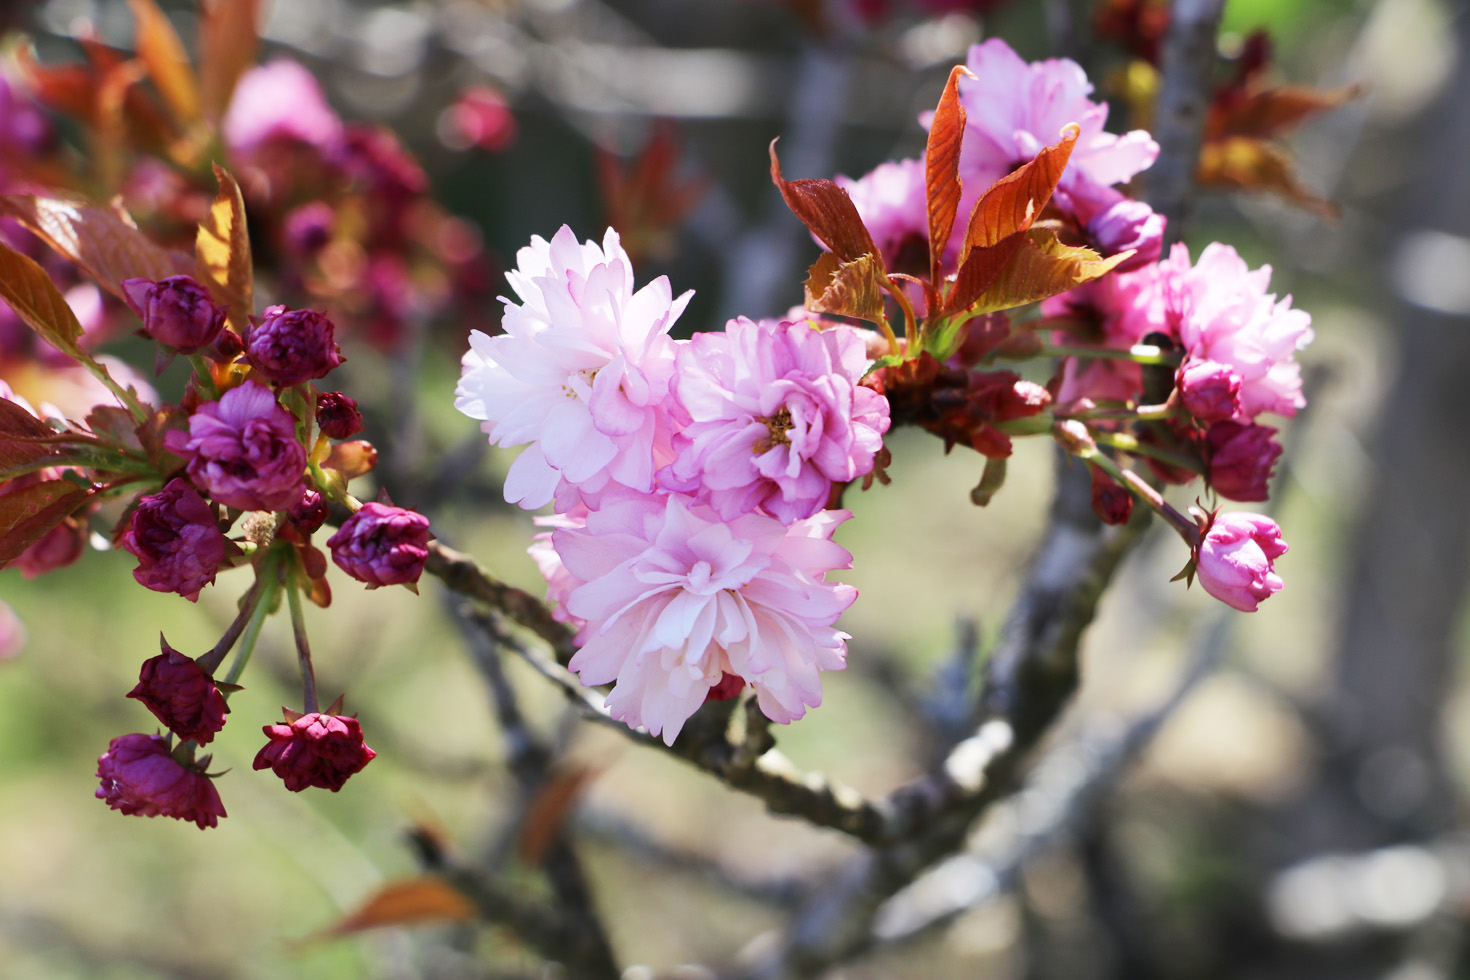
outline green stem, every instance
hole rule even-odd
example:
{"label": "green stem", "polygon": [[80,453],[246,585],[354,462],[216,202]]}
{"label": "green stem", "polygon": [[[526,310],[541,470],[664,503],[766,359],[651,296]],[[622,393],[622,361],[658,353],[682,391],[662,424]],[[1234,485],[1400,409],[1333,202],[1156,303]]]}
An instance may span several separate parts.
{"label": "green stem", "polygon": [[1159,405],[1141,406],[1135,409],[1096,409],[1072,414],[1068,417],[1083,420],[1157,421],[1186,416],[1181,406],[1169,403]]}
{"label": "green stem", "polygon": [[193,367],[195,376],[198,380],[200,392],[209,400],[216,400],[219,396],[218,388],[214,381],[209,359],[198,353],[187,355],[188,360]]}
{"label": "green stem", "polygon": [[128,410],[136,422],[141,424],[147,420],[150,413],[130,390],[119,385],[110,375],[105,366],[89,357],[82,359],[81,363],[113,393]]}
{"label": "green stem", "polygon": [[1189,457],[1152,446],[1131,435],[1124,433],[1096,432],[1094,436],[1097,442],[1131,454],[1151,457],[1172,466],[1202,474],[1203,470],[1199,461]]}
{"label": "green stem", "polygon": [[315,714],[319,710],[313,664],[306,632],[304,613],[301,601],[301,591],[294,575],[287,586],[287,595],[304,691],[304,714]]}
{"label": "green stem", "polygon": [[1042,356],[1069,357],[1122,360],[1140,364],[1176,366],[1180,361],[1180,355],[1176,352],[1168,352],[1155,345],[1137,344],[1128,349],[1124,349],[1070,345],[1053,345],[1043,344],[1039,353]]}
{"label": "green stem", "polygon": [[1056,421],[1055,416],[1046,413],[1033,416],[991,423],[993,428],[1009,436],[1023,436],[1045,434],[1050,434]]}
{"label": "green stem", "polygon": [[225,680],[226,684],[235,684],[251,658],[263,624],[275,601],[281,585],[278,574],[278,563],[274,555],[267,555],[257,576],[258,600],[240,643],[239,650]]}
{"label": "green stem", "polygon": [[258,605],[261,590],[258,579],[246,593],[239,612],[213,649],[195,660],[207,674],[213,676],[238,639],[253,616]]}

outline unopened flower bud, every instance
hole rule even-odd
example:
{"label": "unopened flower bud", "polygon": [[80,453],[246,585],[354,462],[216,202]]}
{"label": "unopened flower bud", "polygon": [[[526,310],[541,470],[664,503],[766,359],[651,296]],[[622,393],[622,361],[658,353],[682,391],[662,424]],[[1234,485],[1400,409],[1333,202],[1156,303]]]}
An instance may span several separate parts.
{"label": "unopened flower bud", "polygon": [[126,814],[151,817],[161,815],[183,820],[193,820],[201,829],[217,826],[218,819],[227,815],[213,782],[203,772],[183,765],[171,756],[166,737],[132,733],[112,740],[107,751],[98,760],[97,776],[102,782],[95,795],[114,809]]}
{"label": "unopened flower bud", "polygon": [[373,587],[415,583],[421,575],[428,553],[429,519],[418,512],[370,501],[347,520],[327,542],[335,563],[350,576]]}
{"label": "unopened flower bud", "polygon": [[225,311],[213,302],[208,291],[191,277],[180,274],[157,281],[140,278],[124,280],[121,285],[127,305],[143,320],[144,330],[154,340],[185,354],[194,353],[214,342],[224,329]]}
{"label": "unopened flower bud", "polygon": [[1128,198],[1123,198],[1096,214],[1087,225],[1088,235],[1104,256],[1111,256],[1132,249],[1135,253],[1115,268],[1118,273],[1132,271],[1157,262],[1160,256],[1167,219],[1152,210],[1146,203]]}
{"label": "unopened flower bud", "polygon": [[263,378],[282,386],[287,386],[324,377],[344,360],[334,339],[334,324],[323,313],[313,310],[294,310],[279,305],[266,308],[260,322],[250,328],[245,339],[245,349],[251,363]]}
{"label": "unopened flower bud", "polygon": [[746,688],[746,682],[742,677],[728,672],[724,672],[719,682],[710,688],[706,696],[706,702],[728,700],[738,696]]}
{"label": "unopened flower bud", "polygon": [[363,417],[354,399],[341,392],[327,392],[319,395],[316,412],[316,421],[322,433],[332,439],[339,440],[348,439],[360,432],[363,426]]}
{"label": "unopened flower bud", "polygon": [[182,478],[174,478],[161,491],[141,497],[119,544],[138,558],[139,564],[132,574],[139,583],[153,591],[174,592],[195,602],[201,589],[214,581],[219,567],[229,551],[228,541],[218,528],[214,512],[203,498]]}
{"label": "unopened flower bud", "polygon": [[1131,516],[1133,505],[1133,497],[1131,493],[1096,466],[1090,466],[1091,484],[1091,504],[1094,511],[1105,524],[1118,525],[1126,523]]}
{"label": "unopened flower bud", "polygon": [[1184,407],[1193,417],[1204,423],[1218,422],[1234,418],[1239,408],[1240,377],[1227,366],[1213,361],[1192,361],[1180,370],[1177,380],[1177,384]]}
{"label": "unopened flower bud", "polygon": [[1276,523],[1261,514],[1235,513],[1216,516],[1206,531],[1196,553],[1196,571],[1201,585],[1209,594],[1236,609],[1248,612],[1256,611],[1259,602],[1278,592],[1284,581],[1274,572],[1274,561],[1288,550]]}
{"label": "unopened flower bud", "polygon": [[322,201],[314,201],[295,209],[285,217],[284,236],[288,251],[299,257],[310,257],[322,249],[331,239],[335,215],[330,205]]}
{"label": "unopened flower bud", "polygon": [[172,648],[161,638],[162,653],[142,663],[138,685],[126,696],[139,700],[171,731],[181,739],[192,739],[202,745],[208,743],[223,728],[228,707],[223,696],[211,678],[195,660]]}
{"label": "unopened flower bud", "polygon": [[285,723],[264,726],[263,731],[270,740],[258,753],[253,763],[256,770],[269,768],[283,780],[288,791],[299,792],[310,786],[338,791],[352,775],[364,768],[377,754],[365,744],[359,721],[354,717],[312,712]]}
{"label": "unopened flower bud", "polygon": [[301,498],[287,510],[287,520],[301,532],[308,535],[320,528],[329,515],[329,505],[322,493],[303,485]]}
{"label": "unopened flower bud", "polygon": [[1070,454],[1086,457],[1096,453],[1096,444],[1085,423],[1074,419],[1064,419],[1053,423],[1052,434],[1060,446]]}
{"label": "unopened flower bud", "polygon": [[1211,487],[1223,497],[1242,502],[1267,500],[1269,492],[1269,484],[1276,462],[1283,450],[1275,440],[1276,428],[1224,420],[1211,426],[1205,436],[1205,454],[1209,466],[1208,477]]}

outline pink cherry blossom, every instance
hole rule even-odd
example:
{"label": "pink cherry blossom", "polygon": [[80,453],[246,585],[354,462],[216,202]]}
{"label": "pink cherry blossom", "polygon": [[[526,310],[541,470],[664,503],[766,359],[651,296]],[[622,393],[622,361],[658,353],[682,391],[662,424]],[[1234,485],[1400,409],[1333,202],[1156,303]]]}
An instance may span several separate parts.
{"label": "pink cherry blossom", "polygon": [[976,77],[960,81],[959,94],[968,116],[961,152],[961,178],[980,184],[970,192],[977,193],[1021,163],[1032,160],[1042,148],[1056,142],[1065,126],[1074,122],[1082,130],[1061,183],[1065,187],[1080,180],[1104,187],[1125,182],[1154,163],[1159,147],[1146,131],[1135,130],[1121,137],[1104,131],[1109,106],[1089,100],[1093,87],[1080,66],[1067,58],[1026,63],[1003,40],[992,38],[970,48],[967,65]]}
{"label": "pink cherry blossom", "polygon": [[656,469],[668,461],[668,432],[662,408],[674,369],[675,343],[667,334],[692,294],[673,299],[667,277],[660,277],[635,292],[632,267],[615,231],[608,229],[601,246],[589,241],[581,244],[565,225],[549,242],[537,236],[517,254],[518,267],[507,276],[521,303],[506,299],[502,336],[472,332],[455,404],[462,413],[480,421],[492,444],[508,447],[530,443],[511,467],[505,483],[505,499],[528,509],[542,506],[558,494],[564,510],[568,500],[618,485],[651,492]]}
{"label": "pink cherry blossom", "polygon": [[1290,296],[1279,301],[1268,292],[1271,270],[1268,265],[1252,271],[1233,247],[1215,242],[1205,248],[1198,261],[1191,267],[1187,246],[1176,243],[1169,257],[1160,264],[1165,316],[1186,350],[1188,361],[1213,361],[1228,367],[1240,381],[1238,421],[1248,421],[1266,412],[1292,417],[1306,402],[1301,390],[1300,366],[1294,360],[1295,351],[1305,348],[1313,338],[1310,314],[1292,308]]}
{"label": "pink cherry blossom", "polygon": [[551,536],[567,576],[566,608],[571,617],[584,623],[577,638],[581,648],[569,664],[587,686],[615,684],[606,702],[613,716],[673,743],[684,724],[728,673],[751,683],[765,716],[783,724],[798,718],[821,701],[820,671],[844,667],[847,635],[832,626],[857,595],[852,586],[824,581],[827,571],[850,567],[851,555],[829,539],[848,511],[827,511],[785,527],[773,517],[752,513],[725,522],[712,510],[681,495],[643,495],[624,492],[604,498],[603,506],[587,515],[584,527],[560,527]]}
{"label": "pink cherry blossom", "polygon": [[887,400],[875,391],[857,384],[867,369],[866,344],[851,328],[835,327],[819,331],[806,322],[730,320],[724,333],[699,333],[678,351],[675,397],[690,422],[673,438],[677,459],[661,477],[673,488],[707,501],[726,519],[760,508],[786,523],[814,515],[826,505],[833,485],[869,473],[890,421]]}
{"label": "pink cherry blossom", "polygon": [[[1130,273],[1112,273],[1058,296],[1045,299],[1040,307],[1044,316],[1069,319],[1071,328],[1055,335],[1057,343],[1092,345],[1125,350],[1140,342],[1149,333],[1166,329],[1158,283],[1158,267],[1149,265]],[[1056,402],[1062,405],[1084,397],[1099,401],[1127,401],[1141,396],[1142,376],[1139,365],[1122,360],[1073,358],[1066,360]]]}
{"label": "pink cherry blossom", "polygon": [[270,139],[293,139],[325,150],[342,137],[343,127],[341,120],[327,102],[318,82],[307,68],[289,59],[278,59],[265,65],[253,67],[240,77],[222,123],[224,141],[232,153],[248,156]]}
{"label": "pink cherry blossom", "polygon": [[881,163],[872,171],[857,180],[838,174],[834,183],[846,190],[882,256],[888,271],[928,276],[928,228],[925,161],[921,159],[907,159]]}
{"label": "pink cherry blossom", "polygon": [[1274,561],[1288,550],[1276,523],[1263,515],[1248,513],[1230,513],[1215,516],[1196,552],[1197,573],[1201,586],[1211,595],[1237,610],[1252,612],[1257,610],[1259,602],[1281,590],[1284,581],[1275,573]]}

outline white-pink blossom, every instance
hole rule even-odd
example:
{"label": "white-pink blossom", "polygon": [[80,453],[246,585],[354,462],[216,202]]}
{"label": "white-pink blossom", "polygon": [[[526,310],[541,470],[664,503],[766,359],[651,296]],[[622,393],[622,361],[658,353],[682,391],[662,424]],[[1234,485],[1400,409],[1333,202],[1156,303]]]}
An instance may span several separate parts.
{"label": "white-pink blossom", "polygon": [[615,684],[606,702],[612,716],[672,743],[683,726],[728,672],[753,685],[761,711],[771,720],[787,724],[821,701],[820,671],[844,667],[847,635],[832,626],[857,595],[852,586],[824,581],[828,571],[850,567],[851,555],[829,538],[850,513],[829,510],[787,526],[763,514],[747,514],[728,521],[684,495],[645,495],[622,491],[605,496],[600,508],[587,514],[584,526],[562,526],[551,533],[559,559],[568,614],[581,625],[577,639],[581,648],[569,664],[587,686]]}
{"label": "white-pink blossom", "polygon": [[325,150],[342,136],[343,122],[328,103],[317,80],[308,69],[297,62],[284,58],[251,68],[240,77],[221,125],[224,142],[234,154],[248,156],[269,140],[287,138]]}
{"label": "white-pink blossom", "polygon": [[854,329],[840,326],[818,331],[806,322],[764,320],[758,323],[743,317],[729,321],[723,333],[699,333],[679,349],[674,396],[688,423],[674,437],[675,460],[659,477],[666,485],[710,503],[726,520],[760,508],[785,523],[814,515],[826,506],[832,486],[869,473],[890,423],[887,399],[871,389],[857,385],[868,367],[865,341]]}
{"label": "white-pink blossom", "polygon": [[1290,417],[1306,404],[1301,389],[1300,367],[1293,358],[1296,351],[1305,348],[1313,338],[1310,314],[1292,308],[1290,296],[1278,301],[1269,290],[1271,269],[1268,265],[1252,271],[1234,248],[1215,242],[1206,247],[1192,267],[1187,247],[1176,243],[1169,257],[1159,265],[1165,318],[1186,350],[1187,362],[1212,361],[1227,367],[1240,380],[1238,421],[1247,421],[1267,412]]}
{"label": "white-pink blossom", "polygon": [[506,299],[501,336],[472,332],[455,404],[461,412],[480,421],[491,443],[506,447],[529,444],[509,470],[505,486],[506,500],[532,510],[557,496],[563,510],[581,494],[594,494],[616,485],[651,492],[655,470],[667,461],[668,430],[662,407],[674,368],[675,343],[667,333],[688,302],[689,292],[674,300],[667,277],[660,277],[634,292],[633,270],[614,230],[608,229],[601,246],[590,241],[581,244],[566,225],[548,242],[538,236],[517,254],[518,268],[506,274],[520,302]]}
{"label": "white-pink blossom", "polygon": [[1105,187],[1125,182],[1153,164],[1160,148],[1147,132],[1139,129],[1120,136],[1104,131],[1109,106],[1089,99],[1093,87],[1081,67],[1069,59],[1051,59],[1027,64],[1004,41],[994,37],[969,49],[968,67],[975,77],[960,79],[959,96],[968,116],[961,151],[961,176],[968,181],[978,180],[979,188],[966,188],[976,194],[1020,164],[1033,159],[1042,148],[1056,142],[1066,124],[1077,123],[1081,131],[1062,181],[1063,188],[1079,180]]}

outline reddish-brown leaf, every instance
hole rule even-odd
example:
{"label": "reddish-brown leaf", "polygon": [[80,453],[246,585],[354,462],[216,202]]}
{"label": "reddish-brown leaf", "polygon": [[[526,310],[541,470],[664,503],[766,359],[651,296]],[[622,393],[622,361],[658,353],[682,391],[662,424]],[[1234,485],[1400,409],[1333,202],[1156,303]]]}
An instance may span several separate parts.
{"label": "reddish-brown leaf", "polygon": [[1249,86],[1243,91],[1229,90],[1215,99],[1211,106],[1205,129],[1205,140],[1231,136],[1273,137],[1298,126],[1313,116],[1336,109],[1358,98],[1363,93],[1360,86],[1350,85],[1338,88],[1320,90],[1299,86],[1281,86],[1268,88]]}
{"label": "reddish-brown leaf", "polygon": [[803,179],[788,181],[783,179],[773,140],[770,147],[771,177],[789,208],[827,248],[843,261],[851,262],[865,255],[879,255],[870,235],[846,191],[828,179]]}
{"label": "reddish-brown leaf", "polygon": [[843,262],[830,252],[824,252],[812,266],[805,286],[806,308],[814,312],[823,312],[880,322],[884,314],[884,294],[881,282],[881,262],[875,260],[875,256],[865,255],[850,262]]}
{"label": "reddish-brown leaf", "polygon": [[60,254],[77,264],[104,288],[122,299],[121,281],[137,277],[157,280],[194,271],[190,256],[158,246],[135,226],[127,213],[119,208],[93,205],[82,201],[21,195],[0,196],[0,213],[18,220]]}
{"label": "reddish-brown leaf", "polygon": [[1318,196],[1298,181],[1293,161],[1283,148],[1261,139],[1237,136],[1210,141],[1202,146],[1196,176],[1202,186],[1227,187],[1242,190],[1273,192],[1300,206],[1328,217],[1336,216],[1337,210],[1333,203]]}
{"label": "reddish-brown leaf", "polygon": [[0,479],[4,479],[6,473],[15,473],[30,468],[30,464],[58,455],[54,446],[47,442],[56,435],[47,425],[14,402],[0,398]]}
{"label": "reddish-brown leaf", "polygon": [[963,266],[974,249],[994,246],[1011,235],[1028,230],[1041,215],[1065,169],[1080,131],[1076,124],[1068,124],[1058,142],[1042,149],[1035,158],[992,185],[980,198],[971,213],[958,263]]}
{"label": "reddish-brown leaf", "polygon": [[72,514],[87,499],[87,492],[70,481],[58,479],[40,482],[0,495],[0,570],[12,562],[30,546]]}
{"label": "reddish-brown leaf", "polygon": [[167,433],[174,430],[188,431],[189,413],[181,407],[172,405],[163,407],[155,412],[135,430],[146,457],[165,478],[183,468],[186,461],[167,450],[163,444]]}
{"label": "reddish-brown leaf", "polygon": [[428,922],[474,922],[477,913],[473,901],[438,876],[423,876],[386,883],[357,909],[324,931],[321,938],[347,935],[375,928],[412,925]]}
{"label": "reddish-brown leaf", "polygon": [[958,65],[953,68],[935,111],[929,133],[926,152],[926,186],[931,282],[938,284],[940,276],[940,264],[954,224],[961,196],[962,184],[958,171],[962,139],[966,123],[966,111],[958,96],[958,82],[963,77],[975,77],[964,65]]}
{"label": "reddish-brown leaf", "polygon": [[200,85],[204,113],[215,122],[222,118],[238,79],[254,62],[260,43],[259,30],[260,0],[206,0],[201,13],[198,38]]}
{"label": "reddish-brown leaf", "polygon": [[230,326],[243,338],[253,306],[253,268],[243,198],[238,184],[228,171],[216,164],[213,169],[219,185],[219,191],[209,213],[199,226],[196,238],[196,255],[200,276],[208,284],[216,300],[227,308]]}
{"label": "reddish-brown leaf", "polygon": [[573,806],[585,787],[596,774],[594,770],[582,767],[568,767],[556,771],[545,783],[527,808],[521,826],[517,850],[523,862],[531,866],[540,866],[551,845],[562,829]]}
{"label": "reddish-brown leaf", "polygon": [[139,57],[147,67],[148,73],[182,129],[200,119],[200,97],[198,84],[181,40],[168,19],[152,0],[128,0],[135,19],[135,48]]}
{"label": "reddish-brown leaf", "polygon": [[1091,249],[1064,245],[1050,229],[1032,229],[1019,236],[1021,241],[1010,260],[975,302],[972,312],[979,314],[1025,305],[1069,290],[1106,274],[1133,254],[1132,250],[1104,259]]}
{"label": "reddish-brown leaf", "polygon": [[996,280],[1025,241],[1025,232],[1019,232],[1011,235],[990,246],[977,249],[970,253],[957,272],[952,286],[946,297],[941,314],[947,316],[963,311],[974,305],[980,297]]}
{"label": "reddish-brown leaf", "polygon": [[79,359],[87,358],[79,345],[83,329],[64,297],[47,274],[37,263],[0,242],[0,295],[23,321],[59,350]]}

